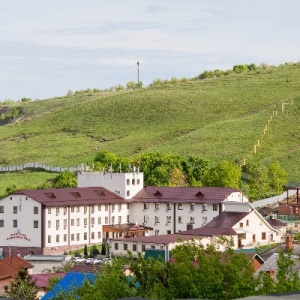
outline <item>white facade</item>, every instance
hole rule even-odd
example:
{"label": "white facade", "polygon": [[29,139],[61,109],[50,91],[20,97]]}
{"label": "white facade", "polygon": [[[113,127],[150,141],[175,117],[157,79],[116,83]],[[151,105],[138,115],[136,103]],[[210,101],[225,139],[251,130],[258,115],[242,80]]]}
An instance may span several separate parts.
{"label": "white facade", "polygon": [[78,187],[103,187],[112,192],[120,196],[124,199],[130,199],[136,195],[144,186],[143,173],[139,172],[125,173],[115,173],[107,172],[109,173],[97,172],[80,172],[77,177],[78,179]]}
{"label": "white facade", "polygon": [[42,218],[41,219],[42,213],[41,204],[38,202],[21,194],[19,195],[11,195],[4,198],[0,201],[0,246],[23,247],[41,247],[42,242],[41,238]]}

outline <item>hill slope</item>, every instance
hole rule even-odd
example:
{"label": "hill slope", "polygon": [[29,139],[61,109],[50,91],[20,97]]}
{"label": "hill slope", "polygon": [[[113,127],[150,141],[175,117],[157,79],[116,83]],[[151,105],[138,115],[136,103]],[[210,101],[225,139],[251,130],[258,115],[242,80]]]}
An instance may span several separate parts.
{"label": "hill slope", "polygon": [[[0,165],[22,164],[28,162],[41,162],[51,165],[71,166],[93,161],[96,153],[102,150],[106,150],[127,156],[150,151],[161,151],[165,153],[176,153],[184,155],[195,154],[208,158],[213,162],[223,159],[240,161],[244,159],[248,161],[259,160],[267,161],[277,158],[289,174],[289,180],[300,181],[300,172],[297,167],[300,156],[299,114],[300,108],[300,63],[264,69],[205,80],[192,80],[175,84],[170,83],[140,90],[105,93],[78,94],[54,99],[15,104],[22,112],[13,122],[0,127]],[[254,145],[261,136],[270,116],[277,110],[277,116],[271,122],[256,155],[252,154]],[[291,103],[293,99],[293,104],[287,105],[284,114],[281,110],[283,101]]]}

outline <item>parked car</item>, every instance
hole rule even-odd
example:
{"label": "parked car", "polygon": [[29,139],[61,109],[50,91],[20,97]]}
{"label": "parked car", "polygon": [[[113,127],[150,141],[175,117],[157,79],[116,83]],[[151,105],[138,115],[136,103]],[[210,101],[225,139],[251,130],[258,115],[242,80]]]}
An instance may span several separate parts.
{"label": "parked car", "polygon": [[93,264],[94,260],[94,258],[88,258],[85,260],[85,264]]}
{"label": "parked car", "polygon": [[100,259],[94,259],[93,263],[94,265],[98,265],[102,264],[102,260]]}
{"label": "parked car", "polygon": [[112,258],[108,257],[104,258],[103,258],[102,262],[104,263],[108,263],[111,264],[112,262]]}
{"label": "parked car", "polygon": [[85,262],[85,258],[81,257],[73,257],[72,260],[79,263]]}

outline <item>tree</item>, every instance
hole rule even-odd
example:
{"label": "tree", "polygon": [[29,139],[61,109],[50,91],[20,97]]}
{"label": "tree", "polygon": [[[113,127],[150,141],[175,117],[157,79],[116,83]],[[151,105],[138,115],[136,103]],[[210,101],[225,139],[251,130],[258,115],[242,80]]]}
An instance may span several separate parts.
{"label": "tree", "polygon": [[168,177],[169,185],[172,186],[186,186],[187,184],[187,182],[186,177],[184,172],[178,168],[173,168],[169,173],[169,179]]}
{"label": "tree", "polygon": [[85,243],[84,248],[84,256],[87,257],[88,255],[87,245]]}
{"label": "tree", "polygon": [[217,166],[205,171],[204,173],[203,184],[207,186],[226,187],[239,188],[240,186],[241,176],[241,172],[240,167],[236,164],[225,160],[220,162]]}
{"label": "tree", "polygon": [[77,179],[74,173],[69,171],[64,171],[54,178],[53,183],[54,187],[57,188],[78,187],[77,186]]}
{"label": "tree", "polygon": [[38,289],[34,282],[32,280],[32,276],[28,274],[27,270],[23,268],[20,268],[16,277],[15,280],[10,283],[7,293],[9,297],[20,299],[37,299],[37,295]]}
{"label": "tree", "polygon": [[283,187],[287,182],[287,175],[286,171],[282,168],[277,160],[274,160],[270,165],[268,169],[268,173],[270,181],[270,185],[276,194],[281,194],[283,191]]}

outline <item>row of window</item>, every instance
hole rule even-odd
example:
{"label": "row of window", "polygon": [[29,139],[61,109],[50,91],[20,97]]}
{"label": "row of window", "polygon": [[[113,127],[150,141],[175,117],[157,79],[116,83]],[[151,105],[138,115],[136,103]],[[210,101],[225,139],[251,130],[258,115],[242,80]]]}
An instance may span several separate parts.
{"label": "row of window", "polygon": [[[123,245],[123,249],[124,251],[131,250],[133,252],[134,252],[138,251],[137,246],[137,244],[131,244],[131,248],[130,250],[127,243],[124,243]],[[114,250],[120,250],[119,244],[120,243],[116,242],[114,244]],[[146,245],[144,244],[142,244],[141,247],[142,252],[145,252],[146,250]],[[155,249],[155,245],[151,245],[150,247],[151,249]],[[160,249],[162,250],[165,248],[162,246],[160,246]]]}
{"label": "row of window", "polygon": [[[86,205],[84,206],[71,206],[70,208],[71,212],[81,212],[81,209],[83,209],[83,213],[87,213],[88,209],[88,206]],[[67,214],[67,208],[66,206],[64,207],[55,207],[55,213],[58,214],[62,211],[65,214]],[[117,209],[120,211],[122,210],[122,204],[111,204],[111,210],[114,211]],[[109,209],[109,204],[103,204],[104,208],[104,211],[108,211]],[[95,205],[91,205],[90,208],[91,213],[94,213],[95,211]],[[102,205],[100,204],[98,205],[96,205],[98,211],[102,211]],[[50,206],[48,209],[48,214],[50,214],[52,213],[52,209]],[[130,205],[131,204],[127,203],[127,209],[130,209]]]}
{"label": "row of window", "polygon": [[[166,216],[166,223],[168,224],[172,222],[172,217],[170,216]],[[195,217],[189,217],[189,223],[191,224],[195,224]],[[144,215],[144,223],[149,223],[149,217],[148,215]],[[182,216],[178,216],[177,218],[177,222],[179,223],[183,223],[183,218]],[[157,216],[155,216],[155,223],[160,223],[161,217]],[[207,223],[207,217],[205,216],[203,217],[202,218],[202,223],[205,224]]]}
{"label": "row of window", "polygon": [[[57,243],[62,242],[60,241],[67,242],[68,240],[68,234],[65,234],[61,235],[57,234],[56,236],[55,234],[55,240]],[[81,234],[79,233],[75,233],[77,234],[70,234],[70,240],[73,241],[80,241],[81,237]],[[83,234],[83,240],[87,241],[88,239],[88,233],[86,232],[84,233]],[[48,235],[47,239],[48,241],[48,243],[52,243],[52,235]],[[96,234],[95,232],[91,232],[91,238],[92,240],[96,238]],[[97,239],[101,239],[101,232],[97,232]]]}
{"label": "row of window", "polygon": [[138,184],[136,185],[140,185],[140,179],[132,179],[130,182],[130,179],[127,179],[126,184],[129,185],[130,185],[130,183],[133,185]]}
{"label": "row of window", "polygon": [[[81,219],[79,218],[75,218],[77,219],[70,219],[70,225],[73,226],[80,226],[81,224]],[[61,220],[57,220],[56,219],[55,224],[56,229],[60,228]],[[68,224],[68,219],[64,219],[63,222],[63,227],[66,228]],[[113,216],[111,218],[111,224],[114,225],[117,217]],[[99,217],[97,219],[97,224],[100,225],[102,224],[102,219],[103,218]],[[88,220],[89,219],[85,218],[83,220],[83,225],[86,226],[88,225]],[[109,219],[110,218],[106,217],[104,219],[104,224],[109,224]],[[95,219],[93,216],[91,219],[91,224],[92,226],[95,225]],[[121,224],[123,220],[122,221],[122,216],[118,216],[118,223]],[[52,221],[50,220],[48,220],[48,228],[51,228],[52,226]],[[127,219],[126,222],[129,222],[130,218],[130,215],[127,215]]]}
{"label": "row of window", "polygon": [[[12,226],[15,228],[19,227],[18,226],[18,220],[12,220]],[[33,223],[33,228],[37,228],[39,227],[39,223],[38,220],[34,220]],[[0,227],[4,227],[4,220],[0,220]]]}
{"label": "row of window", "polygon": [[[160,203],[155,203],[155,210],[160,210],[162,204]],[[172,203],[166,203],[166,210],[171,210],[172,208]],[[197,204],[193,203],[191,204],[190,205],[190,211],[194,211]],[[179,210],[183,210],[183,203],[178,203],[177,205],[177,209]],[[202,211],[207,211],[207,204],[202,204]],[[213,204],[213,211],[218,211],[218,204]],[[150,209],[149,208],[149,203],[144,203],[144,210]]]}
{"label": "row of window", "polygon": [[[12,208],[12,212],[13,214],[17,214],[18,212],[18,206],[13,206]],[[33,207],[33,214],[38,214],[39,212],[39,207]],[[4,213],[4,206],[0,206],[0,213]],[[21,210],[21,206],[19,206],[19,210]]]}

